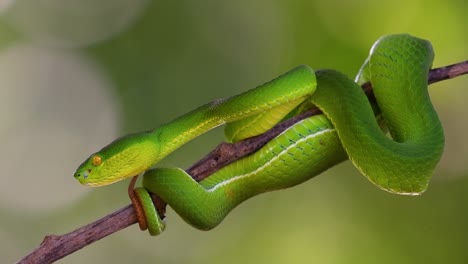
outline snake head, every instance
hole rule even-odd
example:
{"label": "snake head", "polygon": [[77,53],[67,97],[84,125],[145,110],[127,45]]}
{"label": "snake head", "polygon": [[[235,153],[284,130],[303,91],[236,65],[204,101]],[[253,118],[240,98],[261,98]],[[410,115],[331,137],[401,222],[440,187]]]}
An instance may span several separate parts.
{"label": "snake head", "polygon": [[132,177],[138,175],[147,170],[158,161],[158,145],[150,133],[133,134],[117,139],[99,151],[93,154],[80,165],[74,174],[74,176],[81,184],[89,186],[101,186],[110,184],[119,181],[128,177]]}

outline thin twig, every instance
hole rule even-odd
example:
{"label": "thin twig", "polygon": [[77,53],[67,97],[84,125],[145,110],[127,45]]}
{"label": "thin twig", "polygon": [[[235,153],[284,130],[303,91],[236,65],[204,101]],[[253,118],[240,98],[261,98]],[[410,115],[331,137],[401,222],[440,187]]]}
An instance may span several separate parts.
{"label": "thin twig", "polygon": [[[102,238],[136,223],[137,219],[133,206],[130,204],[94,222],[66,234],[58,236],[54,235],[46,236],[40,246],[17,263],[51,263],[64,257]],[[319,109],[312,109],[300,115],[285,121],[277,125],[270,130],[261,135],[232,144],[224,143],[220,144],[217,148],[187,170],[187,171],[193,178],[199,181],[221,168],[258,150],[270,140],[292,125],[307,117],[321,113]],[[429,84],[457,77],[468,73],[468,61],[463,62],[431,70],[428,79]],[[162,217],[165,213],[166,203],[156,196],[153,199],[157,208]],[[372,97],[372,87],[370,83],[367,83],[362,86],[368,96]]]}

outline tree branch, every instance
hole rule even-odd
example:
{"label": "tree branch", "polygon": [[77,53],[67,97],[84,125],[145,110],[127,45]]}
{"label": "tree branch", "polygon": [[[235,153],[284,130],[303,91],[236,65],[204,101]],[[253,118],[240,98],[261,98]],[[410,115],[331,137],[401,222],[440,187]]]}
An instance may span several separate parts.
{"label": "tree branch", "polygon": [[[96,221],[71,232],[60,236],[52,235],[46,236],[40,246],[17,263],[51,263],[68,255],[102,238],[136,223],[137,220],[133,206],[130,204]],[[270,140],[292,125],[310,116],[321,114],[320,109],[314,108],[290,119],[280,123],[265,133],[233,144],[225,143],[220,144],[218,147],[188,169],[187,172],[198,182],[221,168],[258,150]],[[468,73],[468,61],[463,62],[431,70],[428,79],[429,84],[457,77]],[[165,216],[166,203],[155,195],[152,197],[158,211],[161,216]],[[371,83],[367,83],[362,86],[370,100],[374,100]]]}

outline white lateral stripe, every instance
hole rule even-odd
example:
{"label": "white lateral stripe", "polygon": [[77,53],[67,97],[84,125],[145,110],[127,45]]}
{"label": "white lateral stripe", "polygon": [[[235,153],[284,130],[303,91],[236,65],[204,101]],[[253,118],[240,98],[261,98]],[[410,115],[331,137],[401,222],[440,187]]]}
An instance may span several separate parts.
{"label": "white lateral stripe", "polygon": [[270,164],[281,157],[283,155],[298,144],[306,140],[312,139],[316,137],[326,133],[335,131],[335,129],[329,129],[326,129],[314,134],[311,134],[303,138],[302,138],[282,151],[276,156],[262,166],[253,171],[250,172],[246,174],[236,176],[225,181],[219,183],[214,186],[210,189],[206,190],[209,192],[212,192],[221,187],[231,183],[232,182],[252,176],[265,168]]}

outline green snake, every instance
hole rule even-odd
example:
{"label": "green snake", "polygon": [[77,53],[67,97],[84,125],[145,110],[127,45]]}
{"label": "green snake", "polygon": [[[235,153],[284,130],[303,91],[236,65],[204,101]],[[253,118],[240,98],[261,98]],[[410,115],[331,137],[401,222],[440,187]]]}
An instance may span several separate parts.
{"label": "green snake", "polygon": [[[247,199],[264,192],[287,188],[302,183],[329,168],[349,158],[358,170],[379,188],[397,194],[416,195],[425,192],[434,169],[441,157],[444,145],[443,129],[429,98],[427,81],[434,55],[430,42],[406,34],[383,36],[374,45],[355,82],[343,74],[333,70],[313,70],[306,66],[300,66],[256,88],[235,96],[211,102],[151,131],[129,135],[116,140],[92,155],[79,166],[74,176],[81,184],[92,186],[102,186],[144,173],[143,187],[134,189],[144,212],[150,234],[155,235],[163,231],[165,224],[156,211],[148,193],[155,193],[171,206],[187,223],[201,230],[208,230],[217,226],[232,209]],[[227,139],[234,142],[263,133],[282,120],[307,110],[312,106],[318,107],[324,114],[306,118],[287,129],[256,152],[223,168],[199,182],[179,168],[151,168],[170,153],[189,141],[211,129],[224,124]],[[368,81],[372,83],[377,104],[371,104],[359,85]]]}

